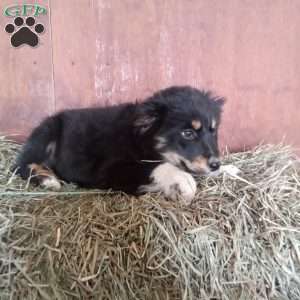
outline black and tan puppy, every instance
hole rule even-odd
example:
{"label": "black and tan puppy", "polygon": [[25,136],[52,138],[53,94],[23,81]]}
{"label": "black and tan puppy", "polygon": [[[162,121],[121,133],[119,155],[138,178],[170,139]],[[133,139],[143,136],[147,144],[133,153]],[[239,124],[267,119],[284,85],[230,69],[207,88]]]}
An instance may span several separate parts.
{"label": "black and tan puppy", "polygon": [[220,167],[217,135],[223,99],[212,97],[210,93],[201,91],[191,87],[172,87],[160,91],[141,103],[119,105],[103,108],[94,108],[66,110],[44,120],[38,127],[34,129],[23,148],[17,160],[18,173],[25,179],[32,176],[31,180],[48,187],[60,189],[60,179],[69,182],[73,182],[83,187],[120,190],[128,193],[137,194],[145,192],[162,192],[168,197],[174,199],[178,197],[190,203],[196,192],[196,185],[193,175],[202,174],[208,174]]}

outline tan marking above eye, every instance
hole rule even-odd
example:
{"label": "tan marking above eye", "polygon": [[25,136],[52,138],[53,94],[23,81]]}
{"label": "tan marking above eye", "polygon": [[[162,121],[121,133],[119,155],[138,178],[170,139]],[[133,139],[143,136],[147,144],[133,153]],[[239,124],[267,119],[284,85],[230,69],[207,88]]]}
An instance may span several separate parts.
{"label": "tan marking above eye", "polygon": [[215,129],[216,125],[216,121],[217,120],[213,119],[211,124],[211,128],[214,129]]}
{"label": "tan marking above eye", "polygon": [[196,130],[199,130],[200,129],[202,125],[200,121],[201,120],[193,120],[191,123],[193,128]]}

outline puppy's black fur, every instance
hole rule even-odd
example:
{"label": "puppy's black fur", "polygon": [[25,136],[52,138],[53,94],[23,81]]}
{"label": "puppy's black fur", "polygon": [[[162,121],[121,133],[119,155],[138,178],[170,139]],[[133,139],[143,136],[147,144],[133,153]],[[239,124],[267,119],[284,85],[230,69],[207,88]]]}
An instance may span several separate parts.
{"label": "puppy's black fur", "polygon": [[34,129],[23,148],[17,160],[18,173],[25,179],[30,176],[30,165],[34,163],[51,169],[57,177],[68,182],[73,182],[84,187],[89,187],[119,190],[134,194],[138,192],[140,187],[151,183],[151,173],[159,165],[164,162],[168,162],[187,172],[194,173],[208,172],[219,168],[217,137],[217,132],[223,99],[212,97],[209,92],[204,92],[188,86],[184,87],[173,87],[157,92],[151,97],[140,103],[118,105],[104,108],[91,108],[62,111],[44,120],[38,127]]}

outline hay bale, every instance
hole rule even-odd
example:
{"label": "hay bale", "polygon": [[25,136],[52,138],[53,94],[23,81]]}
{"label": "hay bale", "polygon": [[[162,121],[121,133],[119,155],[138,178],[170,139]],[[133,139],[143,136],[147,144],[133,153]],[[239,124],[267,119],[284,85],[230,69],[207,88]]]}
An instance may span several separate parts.
{"label": "hay bale", "polygon": [[242,170],[242,181],[224,174],[214,178],[199,178],[197,197],[190,207],[180,203],[168,201],[159,195],[148,195],[138,198],[119,193],[75,189],[73,185],[66,185],[63,191],[55,193],[32,187],[18,179],[9,170],[18,148],[17,144],[1,139],[0,147],[0,299],[6,299],[210,299],[300,299],[300,164],[289,148],[282,145],[258,147],[252,151],[225,156],[225,162],[233,164]]}

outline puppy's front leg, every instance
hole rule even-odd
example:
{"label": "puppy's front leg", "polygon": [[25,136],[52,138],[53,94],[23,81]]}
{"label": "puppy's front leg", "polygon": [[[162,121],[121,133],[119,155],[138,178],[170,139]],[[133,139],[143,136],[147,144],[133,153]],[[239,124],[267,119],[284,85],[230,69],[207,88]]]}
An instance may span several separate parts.
{"label": "puppy's front leg", "polygon": [[142,186],[140,189],[143,192],[164,192],[165,196],[172,199],[172,200],[181,199],[186,203],[184,204],[190,204],[196,194],[197,186],[195,181],[191,174],[188,173],[181,170],[175,166],[169,163],[163,163],[156,167],[152,172],[150,176],[152,182],[151,184]]}

